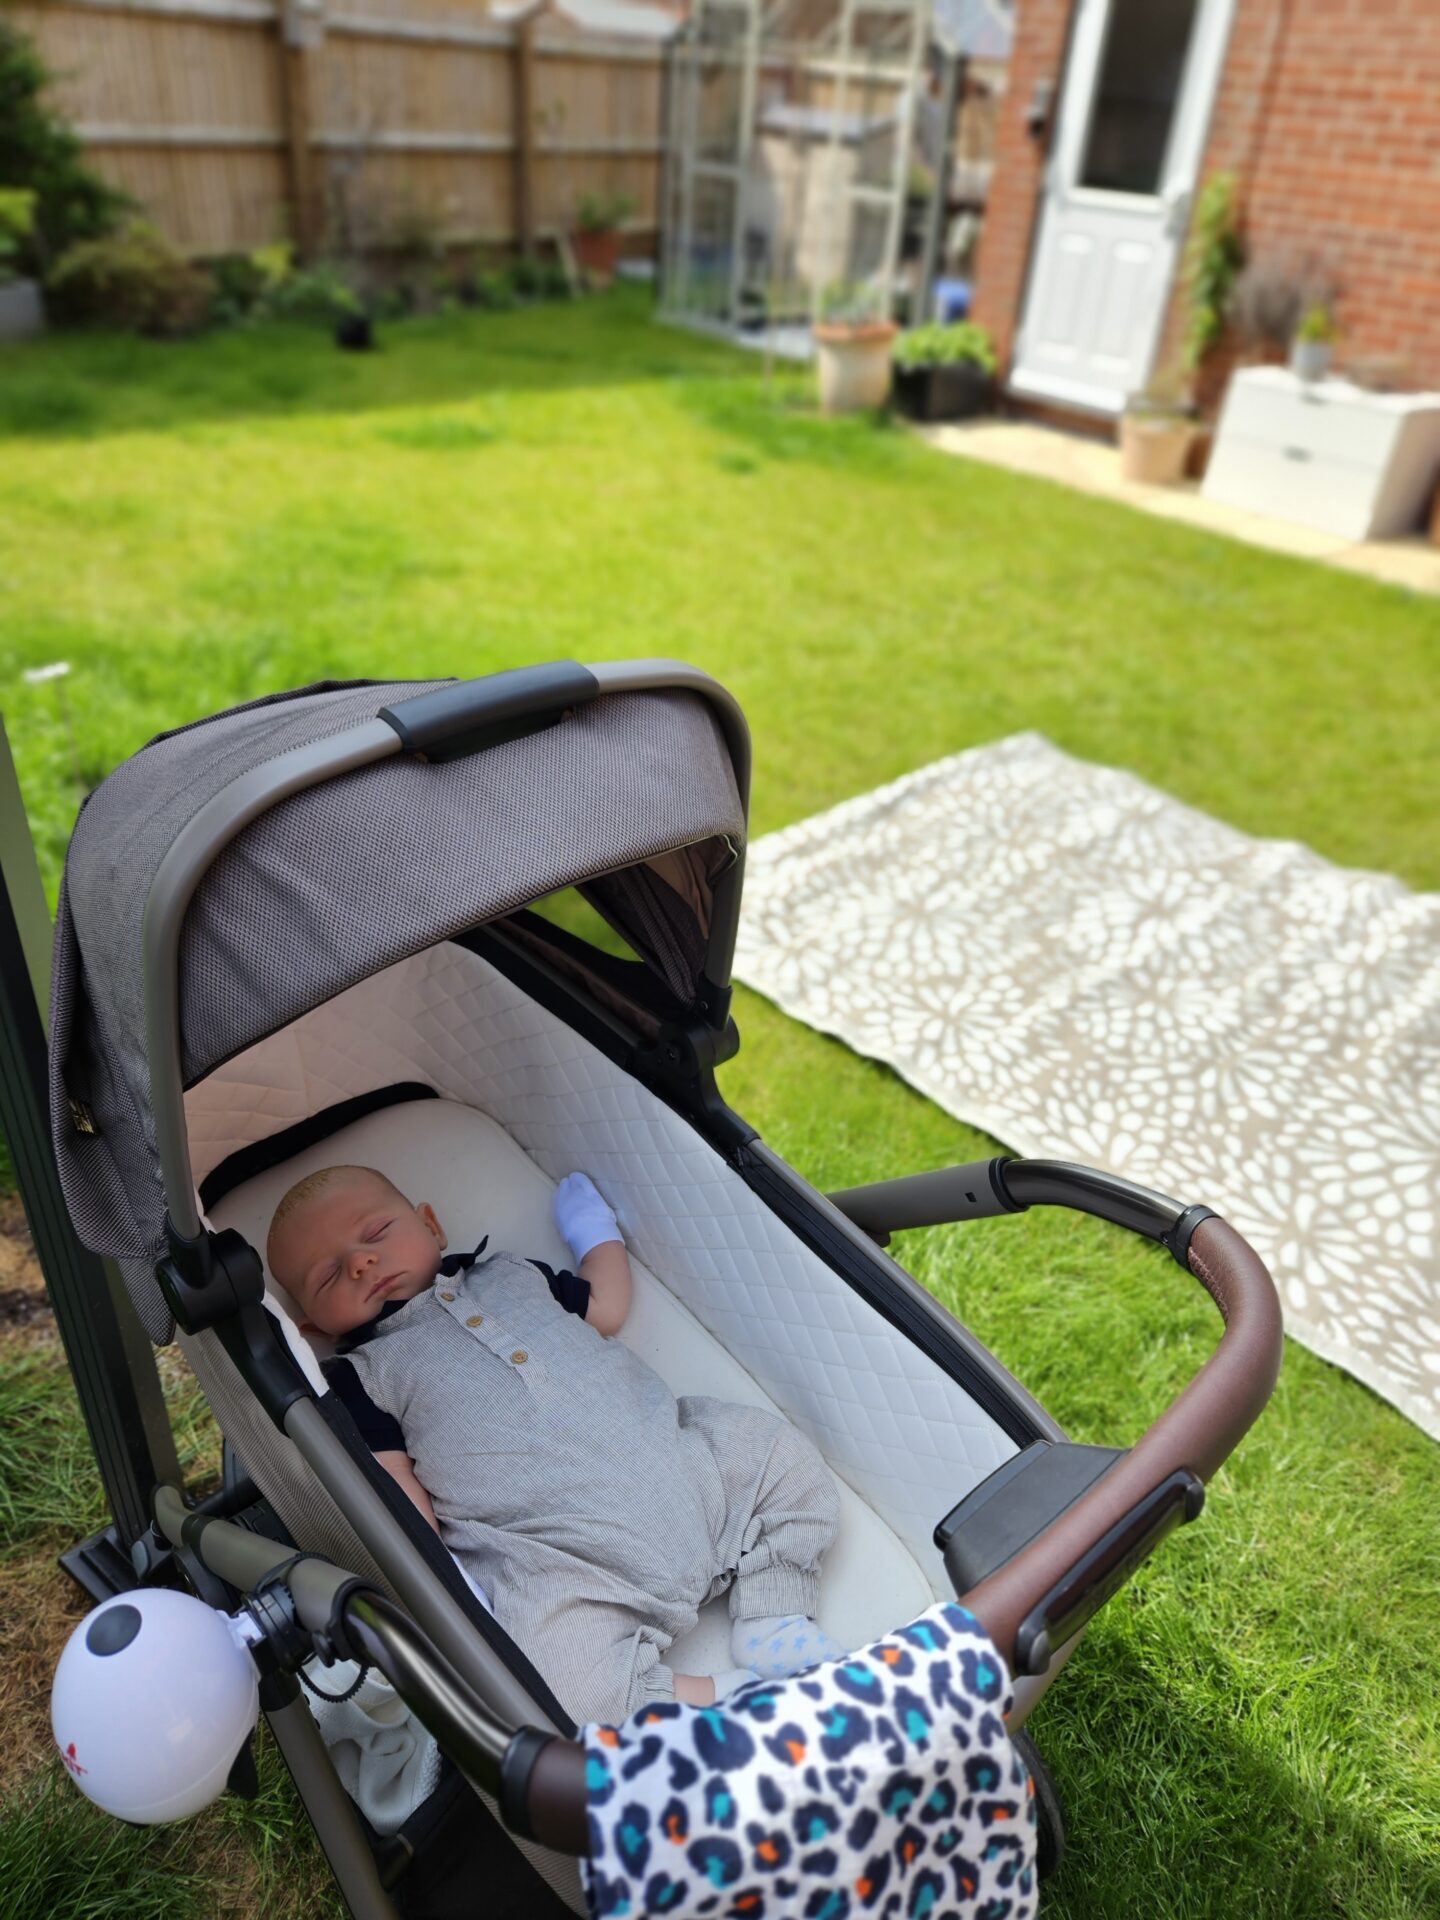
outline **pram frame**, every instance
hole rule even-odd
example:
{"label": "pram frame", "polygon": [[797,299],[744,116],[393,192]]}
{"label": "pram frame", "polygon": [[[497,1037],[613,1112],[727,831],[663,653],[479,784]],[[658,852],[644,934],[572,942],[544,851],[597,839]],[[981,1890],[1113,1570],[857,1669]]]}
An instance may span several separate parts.
{"label": "pram frame", "polygon": [[[180,1023],[179,943],[187,909],[206,871],[247,824],[291,794],[414,747],[390,712],[256,766],[201,807],[177,835],[149,889],[144,920],[146,1042],[170,1256],[160,1267],[176,1318],[191,1334],[213,1329],[274,1424],[288,1435],[424,1633],[480,1702],[508,1725],[566,1734],[568,1726],[476,1631],[476,1621],[417,1547],[421,1525],[394,1490],[379,1487],[325,1414],[264,1310],[259,1258],[239,1235],[204,1231],[195,1203],[184,1102]],[[997,1410],[1015,1443],[1064,1440],[1061,1428],[975,1338],[875,1244],[887,1228],[1022,1209],[1030,1200],[991,1189],[990,1202],[953,1209],[976,1169],[941,1174],[943,1202],[918,1203],[904,1181],[824,1199],[774,1153],[721,1100],[712,1071],[736,1044],[729,1016],[730,976],[744,855],[740,849],[715,883],[704,967],[691,1020],[646,1052],[643,1083],[687,1119],[849,1284]],[[460,752],[484,750],[486,726],[544,726],[576,699],[673,687],[710,702],[729,748],[742,810],[748,814],[749,732],[734,700],[709,677],[681,663],[651,661],[588,668],[528,669],[446,689]],[[482,927],[469,939],[577,1030],[624,1052],[617,1023],[582,987],[507,942],[499,929]],[[1262,1403],[1279,1360],[1279,1321],[1266,1307],[1267,1275],[1250,1256],[1247,1384],[1225,1429],[1224,1456]],[[981,1612],[1009,1659],[1038,1592],[1036,1553],[1027,1549],[1024,1580],[1004,1580],[992,1610]],[[1066,1568],[1078,1564],[1117,1524],[1076,1523],[1076,1507],[1094,1515],[1093,1493],[1058,1516]],[[381,1913],[363,1871],[345,1872],[326,1838],[327,1793],[304,1796],[354,1911]],[[1038,1203],[1086,1205],[1107,1176],[1065,1180],[1085,1170],[1050,1169]],[[1063,1655],[1043,1643],[1043,1625],[1029,1635],[1038,1681],[1021,1679],[1015,1724],[1019,1725]],[[574,1814],[573,1745],[560,1741],[543,1770]],[[1140,1216],[1205,1225],[1207,1211],[1146,1195],[1136,1202]],[[421,747],[423,757],[446,757],[444,722]],[[1188,1237],[1179,1261],[1199,1272]],[[1232,1248],[1223,1247],[1229,1277],[1236,1271]]]}

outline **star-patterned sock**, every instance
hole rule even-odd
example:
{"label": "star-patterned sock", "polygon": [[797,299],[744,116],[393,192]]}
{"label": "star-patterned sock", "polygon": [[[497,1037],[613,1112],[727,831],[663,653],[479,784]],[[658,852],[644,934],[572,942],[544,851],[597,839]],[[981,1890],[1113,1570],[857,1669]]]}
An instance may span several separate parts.
{"label": "star-patterned sock", "polygon": [[824,1632],[814,1619],[801,1614],[732,1621],[731,1657],[749,1666],[764,1680],[787,1678],[819,1663],[842,1657],[846,1650]]}

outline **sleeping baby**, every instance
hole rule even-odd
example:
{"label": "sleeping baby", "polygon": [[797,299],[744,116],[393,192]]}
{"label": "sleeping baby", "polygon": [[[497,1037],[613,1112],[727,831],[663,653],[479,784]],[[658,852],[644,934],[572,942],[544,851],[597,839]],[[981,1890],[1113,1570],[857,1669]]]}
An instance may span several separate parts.
{"label": "sleeping baby", "polygon": [[[614,1214],[585,1174],[571,1174],[554,1193],[555,1219],[577,1265],[572,1273],[504,1251],[445,1257],[446,1236],[430,1204],[411,1205],[379,1171],[343,1165],[310,1174],[283,1196],[269,1231],[270,1271],[300,1306],[303,1328],[337,1340],[325,1374],[370,1447],[492,1602],[497,1619],[534,1662],[576,1721],[616,1721],[656,1697],[707,1705],[746,1679],[783,1677],[843,1651],[815,1623],[819,1564],[837,1529],[838,1495],[816,1448],[779,1416],[703,1395],[676,1398],[651,1368],[615,1338],[630,1308],[633,1277]],[[694,1626],[701,1604],[728,1587],[734,1667],[712,1677],[674,1673],[662,1659],[671,1642]]]}

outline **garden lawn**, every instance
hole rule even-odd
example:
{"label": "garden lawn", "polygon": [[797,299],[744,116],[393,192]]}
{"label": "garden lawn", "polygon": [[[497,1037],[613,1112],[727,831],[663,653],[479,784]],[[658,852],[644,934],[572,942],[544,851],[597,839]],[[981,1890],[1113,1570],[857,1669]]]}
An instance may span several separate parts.
{"label": "garden lawn", "polygon": [[[755,828],[775,828],[957,749],[1035,727],[1072,754],[1121,766],[1254,834],[1295,837],[1333,860],[1440,884],[1437,603],[931,452],[895,429],[814,418],[793,375],[767,390],[759,362],[654,326],[636,295],[581,306],[413,321],[386,329],[375,356],[340,356],[322,336],[272,330],[169,345],[71,337],[0,354],[0,692],[52,897],[79,792],[156,731],[258,693],[327,677],[473,675],[536,659],[674,655],[704,666],[736,691],[755,731]],[[1433,1916],[1440,1908],[1440,1451],[1364,1388],[1292,1346],[1275,1402],[1216,1482],[1202,1522],[1174,1539],[1097,1621],[1031,1723],[1069,1805],[1070,1855],[1043,1900],[1046,1916]],[[901,1238],[896,1252],[1085,1441],[1134,1437],[1194,1370],[1217,1331],[1207,1302],[1164,1256],[1093,1220],[1039,1214]],[[51,1915],[334,1912],[320,1874],[275,1768],[258,1811],[222,1810],[190,1831],[147,1838],[110,1825],[53,1786],[33,1698],[13,1750],[0,1910]],[[808,1177],[824,1188],[985,1155],[993,1146],[869,1063],[740,993],[741,1053],[722,1078],[731,1101]],[[11,1444],[29,1477],[22,1505],[0,1493],[5,1616],[62,1605],[50,1560],[98,1511],[81,1455],[34,1436],[73,1429],[53,1334],[29,1325],[0,1350],[4,1394],[30,1414]],[[23,668],[68,660],[66,696],[24,684]]]}

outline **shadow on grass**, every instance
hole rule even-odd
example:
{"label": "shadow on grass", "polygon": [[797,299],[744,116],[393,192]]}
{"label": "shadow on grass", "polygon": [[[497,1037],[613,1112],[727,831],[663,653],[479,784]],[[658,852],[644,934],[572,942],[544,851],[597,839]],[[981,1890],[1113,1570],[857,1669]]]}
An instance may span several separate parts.
{"label": "shadow on grass", "polygon": [[74,439],[126,432],[145,432],[255,417],[345,413],[460,402],[502,392],[587,389],[752,373],[754,367],[724,346],[669,328],[645,326],[650,304],[644,292],[623,288],[608,296],[499,313],[467,311],[400,321],[378,328],[379,349],[369,354],[341,353],[322,328],[276,324],[164,342],[117,334],[74,332],[0,350],[0,438]]}
{"label": "shadow on grass", "polygon": [[1282,1716],[1242,1720],[1249,1703],[1238,1699],[1232,1720],[1201,1720],[1156,1667],[1101,1624],[1089,1637],[1028,1724],[1064,1800],[1068,1837],[1065,1863],[1046,1887],[1045,1920],[1228,1920],[1243,1913],[1271,1920],[1312,1920],[1331,1915],[1351,1920],[1424,1920],[1440,1911],[1440,1859],[1435,1832],[1404,1794],[1366,1783],[1374,1815],[1365,1815],[1326,1778],[1334,1752],[1327,1734]]}
{"label": "shadow on grass", "polygon": [[[888,416],[819,417],[811,369],[783,365],[765,376],[753,355],[651,320],[648,295],[628,287],[603,297],[497,313],[466,311],[396,322],[379,329],[380,347],[372,354],[341,353],[320,328],[276,324],[165,342],[99,332],[56,335],[0,352],[0,440],[80,442],[123,433],[187,433],[258,420],[285,421],[461,407],[521,395],[667,386],[684,413],[724,443],[713,459],[717,471],[742,478],[769,463],[797,462],[871,472],[899,472],[909,449]],[[420,453],[473,453],[510,438],[504,424],[439,413],[378,427],[378,439]]]}

